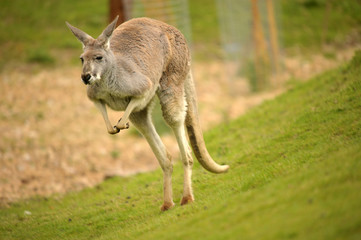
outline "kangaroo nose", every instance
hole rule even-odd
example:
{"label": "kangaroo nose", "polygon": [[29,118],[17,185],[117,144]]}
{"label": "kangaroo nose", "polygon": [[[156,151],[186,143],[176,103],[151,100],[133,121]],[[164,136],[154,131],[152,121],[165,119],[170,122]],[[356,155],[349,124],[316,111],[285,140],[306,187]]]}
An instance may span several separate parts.
{"label": "kangaroo nose", "polygon": [[82,81],[83,79],[84,84],[89,84],[89,79],[90,81],[91,75],[89,74],[82,74],[81,77]]}

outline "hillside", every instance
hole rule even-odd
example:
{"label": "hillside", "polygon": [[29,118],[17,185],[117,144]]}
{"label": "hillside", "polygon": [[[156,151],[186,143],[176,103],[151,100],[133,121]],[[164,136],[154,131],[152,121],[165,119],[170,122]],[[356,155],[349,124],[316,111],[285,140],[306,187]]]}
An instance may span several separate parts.
{"label": "hillside", "polygon": [[[217,175],[207,173],[196,164],[193,179],[196,202],[190,205],[182,207],[177,204],[174,209],[164,213],[160,212],[162,185],[162,172],[157,171],[126,178],[113,178],[94,188],[60,197],[40,198],[12,204],[11,208],[3,208],[0,212],[0,239],[237,239],[241,237],[245,239],[358,239],[361,235],[361,141],[361,83],[359,77],[361,73],[361,52],[358,52],[350,63],[338,69],[328,72],[305,83],[294,83],[287,93],[254,109],[244,116],[226,125],[221,125],[206,134],[206,140],[211,154],[218,162],[230,164],[231,168],[227,174]],[[175,199],[180,199],[182,186],[182,166],[176,163],[173,181]]]}

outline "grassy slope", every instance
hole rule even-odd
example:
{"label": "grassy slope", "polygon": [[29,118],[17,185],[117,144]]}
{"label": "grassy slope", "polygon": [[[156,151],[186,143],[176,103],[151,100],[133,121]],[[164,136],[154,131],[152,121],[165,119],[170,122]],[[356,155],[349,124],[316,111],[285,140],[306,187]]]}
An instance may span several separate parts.
{"label": "grassy slope", "polygon": [[[281,6],[282,12],[281,19],[281,39],[286,49],[293,48],[299,48],[299,53],[312,53],[322,51],[324,44],[332,44],[341,47],[351,43],[356,40],[359,40],[360,32],[361,15],[359,13],[361,10],[361,2],[350,0],[341,1],[319,0],[299,0],[295,1],[281,0]],[[350,39],[351,32],[354,39]]]}
{"label": "grassy slope", "polygon": [[[361,235],[361,145],[361,82],[359,81],[361,60],[361,51],[347,66],[324,74],[304,84],[296,84],[285,94],[273,101],[269,101],[228,125],[222,125],[206,134],[206,140],[211,154],[218,162],[231,164],[229,173],[221,175],[208,174],[196,164],[193,179],[196,202],[183,208],[178,205],[170,211],[161,214],[162,177],[161,170],[128,178],[120,178],[110,179],[94,189],[90,189],[60,197],[45,199],[40,198],[13,204],[11,208],[0,210],[0,239],[198,239],[228,239],[241,237],[245,239],[359,239]],[[174,196],[176,201],[181,200],[182,166],[178,163],[175,167],[174,178]],[[23,214],[30,210],[31,215]]]}

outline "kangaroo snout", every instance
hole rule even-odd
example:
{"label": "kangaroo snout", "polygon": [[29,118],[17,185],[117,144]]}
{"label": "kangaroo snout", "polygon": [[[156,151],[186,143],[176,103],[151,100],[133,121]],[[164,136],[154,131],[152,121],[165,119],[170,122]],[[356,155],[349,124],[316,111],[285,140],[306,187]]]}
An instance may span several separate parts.
{"label": "kangaroo snout", "polygon": [[87,84],[85,85],[89,84],[89,80],[91,79],[91,75],[87,73],[88,74],[83,74],[82,73],[81,78],[84,83],[85,84]]}

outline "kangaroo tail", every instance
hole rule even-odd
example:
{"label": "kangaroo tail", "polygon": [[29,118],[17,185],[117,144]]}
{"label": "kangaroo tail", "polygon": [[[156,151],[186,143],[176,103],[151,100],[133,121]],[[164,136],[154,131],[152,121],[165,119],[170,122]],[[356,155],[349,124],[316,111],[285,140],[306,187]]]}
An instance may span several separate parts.
{"label": "kangaroo tail", "polygon": [[187,110],[186,121],[186,126],[191,145],[194,153],[197,159],[202,166],[207,170],[214,173],[222,173],[227,171],[229,167],[228,165],[220,165],[215,162],[209,154],[206,148],[204,140],[203,135],[199,122],[197,104],[196,94],[193,80],[192,75],[190,70],[185,83],[186,102],[188,106]]}

